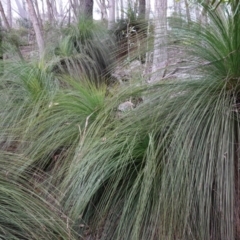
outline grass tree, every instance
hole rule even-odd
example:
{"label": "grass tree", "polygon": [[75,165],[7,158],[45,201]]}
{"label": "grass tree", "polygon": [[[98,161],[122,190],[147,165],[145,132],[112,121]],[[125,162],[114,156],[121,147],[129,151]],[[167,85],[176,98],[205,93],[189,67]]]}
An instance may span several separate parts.
{"label": "grass tree", "polygon": [[[0,112],[2,120],[0,124],[1,149],[0,154],[0,213],[0,237],[4,239],[115,239],[152,240],[159,239],[206,240],[217,239],[222,240],[239,238],[239,145],[240,133],[239,129],[240,61],[239,52],[240,16],[237,1],[232,1],[231,9],[225,2],[219,9],[202,4],[208,16],[208,25],[194,21],[185,29],[178,29],[179,46],[186,50],[196,64],[194,71],[201,76],[178,80],[170,79],[150,84],[133,84],[117,88],[108,88],[103,81],[97,83],[86,74],[72,74],[75,64],[83,68],[84,64],[75,63],[69,68],[72,57],[88,57],[92,61],[101,62],[103,58],[99,51],[95,51],[96,29],[90,29],[86,25],[71,29],[71,33],[56,50],[56,58],[46,64],[41,61],[37,64],[24,63],[7,69],[1,78],[0,91]],[[131,100],[131,108],[121,112],[119,106],[126,100]]]}
{"label": "grass tree", "polygon": [[[202,78],[183,81],[165,81],[144,89],[129,90],[129,96],[138,93],[147,96],[147,100],[131,111],[126,113],[119,119],[108,124],[109,120],[105,118],[101,118],[91,125],[84,140],[76,151],[72,163],[67,172],[66,181],[61,184],[62,190],[66,193],[62,200],[64,208],[68,209],[76,227],[81,224],[103,239],[236,239],[239,235],[239,200],[238,144],[239,140],[239,111],[238,107],[239,97],[239,41],[239,14],[235,14],[225,5],[215,11],[211,7],[203,5],[208,14],[210,25],[206,26],[192,22],[191,29],[183,30],[182,42],[198,60],[197,65]],[[112,110],[117,101],[112,101]]]}
{"label": "grass tree", "polygon": [[48,56],[51,60],[49,64],[57,74],[68,74],[72,76],[80,76],[80,78],[88,78],[89,80],[98,84],[102,82],[108,82],[110,77],[110,72],[114,63],[114,53],[115,45],[111,36],[107,32],[105,27],[95,23],[90,19],[83,17],[79,17],[78,22],[63,30],[63,36],[50,52],[51,54]]}
{"label": "grass tree", "polygon": [[[0,219],[0,235],[1,239],[56,239],[77,239],[78,235],[71,230],[68,224],[69,219],[61,210],[55,198],[56,194],[50,194],[43,186],[40,180],[41,179],[40,175],[37,177],[30,183],[26,173],[20,176],[17,176],[18,169],[23,163],[27,159],[20,155],[0,150],[0,157],[1,170],[0,175],[0,210],[1,214]],[[51,192],[55,192],[53,187]]]}

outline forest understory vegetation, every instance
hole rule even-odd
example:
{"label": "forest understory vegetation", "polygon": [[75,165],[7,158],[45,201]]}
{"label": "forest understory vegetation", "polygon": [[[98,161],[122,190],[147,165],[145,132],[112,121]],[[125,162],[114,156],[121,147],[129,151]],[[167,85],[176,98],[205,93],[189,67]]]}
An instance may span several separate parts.
{"label": "forest understory vegetation", "polygon": [[1,60],[0,95],[0,240],[16,239],[117,240],[240,240],[240,177],[239,173],[240,109],[240,9],[237,1],[206,4],[199,1],[199,5],[208,15],[208,23],[196,20],[186,21],[185,17],[168,17],[167,45],[159,46],[168,49],[168,60],[164,70],[160,69],[157,81],[152,81],[152,73],[153,53],[156,47],[154,21],[146,21],[129,15],[127,19],[116,23],[114,30],[109,30],[101,23],[82,18],[69,26],[57,27],[46,26],[46,49],[40,59],[37,51],[24,52],[22,45],[25,34],[23,30],[3,33],[2,50],[7,57]]}

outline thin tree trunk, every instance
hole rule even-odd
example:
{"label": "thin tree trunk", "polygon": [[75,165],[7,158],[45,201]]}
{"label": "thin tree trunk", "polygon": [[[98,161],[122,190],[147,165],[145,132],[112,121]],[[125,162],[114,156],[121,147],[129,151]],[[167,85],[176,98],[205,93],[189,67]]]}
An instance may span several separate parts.
{"label": "thin tree trunk", "polygon": [[53,22],[53,16],[52,9],[51,5],[50,0],[46,0],[47,8],[47,10],[48,20],[51,25]]}
{"label": "thin tree trunk", "polygon": [[[71,10],[71,6],[66,6],[63,10],[62,17],[60,25],[62,27],[64,23],[65,19],[69,19],[69,15]],[[67,9],[65,12],[66,7]]]}
{"label": "thin tree trunk", "polygon": [[22,0],[22,5],[25,12],[27,11],[26,8],[26,0]]}
{"label": "thin tree trunk", "polygon": [[68,26],[70,26],[71,22],[71,8],[69,8],[68,17]]}
{"label": "thin tree trunk", "polygon": [[0,75],[3,75],[4,71],[3,55],[2,40],[3,36],[2,31],[3,30],[2,27],[2,22],[0,18]]}
{"label": "thin tree trunk", "polygon": [[41,0],[42,2],[42,14],[43,18],[42,16],[43,20],[44,22],[46,20],[45,15],[44,1],[45,0]]}
{"label": "thin tree trunk", "polygon": [[174,13],[177,13],[177,1],[173,1],[173,5]]}
{"label": "thin tree trunk", "polygon": [[134,2],[133,3],[133,7],[134,13],[138,13],[137,12],[139,8],[138,7],[138,3],[140,2],[136,1]]}
{"label": "thin tree trunk", "polygon": [[[78,16],[77,11],[78,11],[75,5],[75,1],[74,3],[73,0],[69,0],[70,8],[71,9],[73,10],[73,14],[75,18],[76,20],[77,18],[77,14]],[[71,11],[70,14],[71,16]],[[70,25],[70,22],[69,23]]]}
{"label": "thin tree trunk", "polygon": [[151,8],[150,0],[146,0],[146,12],[145,17],[148,21],[149,19]]}
{"label": "thin tree trunk", "polygon": [[177,3],[178,11],[177,11],[179,16],[182,16],[182,10],[181,1],[178,1]]}
{"label": "thin tree trunk", "polygon": [[8,31],[12,30],[11,29],[11,28],[6,16],[2,5],[2,1],[0,1],[0,12],[5,26]]}
{"label": "thin tree trunk", "polygon": [[187,22],[190,23],[191,21],[191,17],[189,7],[188,0],[184,0],[185,4],[186,12]]}
{"label": "thin tree trunk", "polygon": [[93,18],[93,0],[81,0],[80,3],[80,13],[79,13],[80,15],[83,14],[85,18],[90,19],[88,20],[92,20]]}
{"label": "thin tree trunk", "polygon": [[63,5],[62,1],[60,1],[59,6],[59,14],[61,18],[62,18],[64,14]]}
{"label": "thin tree trunk", "polygon": [[120,0],[120,7],[121,15],[121,19],[124,19],[124,7],[123,0]]}
{"label": "thin tree trunk", "polygon": [[32,22],[33,26],[36,35],[37,45],[38,43],[39,53],[40,57],[42,57],[44,52],[44,42],[43,37],[39,24],[37,17],[32,0],[27,0],[28,7],[29,11],[30,18]]}
{"label": "thin tree trunk", "polygon": [[80,13],[81,15],[84,11],[85,10],[80,8],[84,7],[85,1],[86,0],[81,0],[79,3],[78,0],[73,0],[73,4],[72,5],[74,9],[73,9],[75,13],[76,19],[77,19]]}
{"label": "thin tree trunk", "polygon": [[119,12],[119,2],[120,1],[116,0],[116,19],[119,20],[120,19]]}
{"label": "thin tree trunk", "polygon": [[[6,17],[2,4],[1,0],[0,2],[0,10],[4,23],[6,27],[7,31],[11,31],[11,27]],[[17,42],[12,42],[12,43],[16,48],[16,50],[21,60],[25,60],[24,59],[22,55]],[[2,39],[1,40],[2,42]]]}
{"label": "thin tree trunk", "polygon": [[168,56],[167,53],[167,4],[167,0],[155,0],[154,19],[155,25],[154,34],[155,32],[153,59],[152,73],[151,82],[155,81],[160,80],[165,76],[166,69]]}
{"label": "thin tree trunk", "polygon": [[11,0],[7,0],[7,13],[8,21],[11,28],[12,26],[12,11]]}
{"label": "thin tree trunk", "polygon": [[55,0],[52,0],[51,3],[53,15],[55,20],[57,19],[58,15],[57,6]]}
{"label": "thin tree trunk", "polygon": [[39,25],[41,29],[42,32],[43,28],[43,27],[41,15],[39,10],[38,1],[36,0],[34,0],[34,3],[36,11],[37,18]]}
{"label": "thin tree trunk", "polygon": [[146,13],[146,0],[139,0],[139,18],[141,19],[145,19],[146,15],[145,17]]}
{"label": "thin tree trunk", "polygon": [[108,26],[108,30],[112,30],[114,28],[115,24],[115,0],[110,0],[109,3],[110,4],[109,7],[109,11]]}
{"label": "thin tree trunk", "polygon": [[196,4],[195,11],[196,20],[199,21],[200,21],[200,13],[199,6],[200,5]]}

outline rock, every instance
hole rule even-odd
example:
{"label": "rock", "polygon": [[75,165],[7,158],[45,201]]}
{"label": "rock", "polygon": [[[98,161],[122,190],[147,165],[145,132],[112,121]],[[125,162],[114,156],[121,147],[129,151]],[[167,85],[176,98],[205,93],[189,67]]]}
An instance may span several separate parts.
{"label": "rock", "polygon": [[125,112],[133,109],[134,108],[134,104],[132,102],[128,101],[127,101],[123,103],[121,103],[118,107],[118,111],[123,112]]}
{"label": "rock", "polygon": [[121,83],[126,82],[130,80],[135,76],[137,75],[141,76],[143,73],[143,66],[139,60],[135,60],[124,66],[117,66],[112,74],[112,76],[116,79]]}

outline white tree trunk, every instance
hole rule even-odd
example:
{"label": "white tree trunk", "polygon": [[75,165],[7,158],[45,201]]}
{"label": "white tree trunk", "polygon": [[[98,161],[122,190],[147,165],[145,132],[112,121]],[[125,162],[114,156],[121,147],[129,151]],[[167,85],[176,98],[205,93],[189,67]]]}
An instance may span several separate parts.
{"label": "white tree trunk", "polygon": [[32,0],[27,0],[27,3],[29,12],[30,20],[32,21],[33,27],[36,35],[37,45],[38,43],[39,53],[40,57],[42,57],[44,53],[44,42],[42,33],[40,27],[37,17]]}
{"label": "white tree trunk", "polygon": [[44,0],[41,0],[42,4],[42,18],[44,22],[46,20],[45,15],[45,11]]}
{"label": "white tree trunk", "polygon": [[11,28],[12,26],[12,11],[11,0],[7,0],[7,13],[8,21]]}
{"label": "white tree trunk", "polygon": [[160,80],[164,77],[166,69],[168,57],[167,50],[167,0],[155,0],[154,17],[154,44],[153,59],[152,72],[152,76],[150,82]]}
{"label": "white tree trunk", "polygon": [[0,0],[0,10],[3,21],[4,24],[7,30],[10,31],[11,28],[9,23],[5,14],[4,9],[2,5],[2,1]]}
{"label": "white tree trunk", "polygon": [[196,4],[195,9],[195,17],[197,21],[200,21],[200,11],[199,6],[200,5]]}
{"label": "white tree trunk", "polygon": [[108,25],[108,29],[111,30],[114,28],[115,22],[115,0],[110,0],[109,3],[109,14]]}
{"label": "white tree trunk", "polygon": [[115,7],[116,5],[116,19],[119,20],[120,18],[119,6],[119,2],[120,1],[116,0]]}
{"label": "white tree trunk", "polygon": [[34,0],[35,10],[36,8],[36,13],[40,28],[41,28],[42,31],[43,29],[42,20],[41,15],[39,10],[38,1],[36,0]]}
{"label": "white tree trunk", "polygon": [[63,4],[61,0],[59,3],[59,14],[61,18],[64,16]]}
{"label": "white tree trunk", "polygon": [[189,8],[188,0],[184,0],[186,10],[187,22],[190,23],[191,21],[190,9]]}

